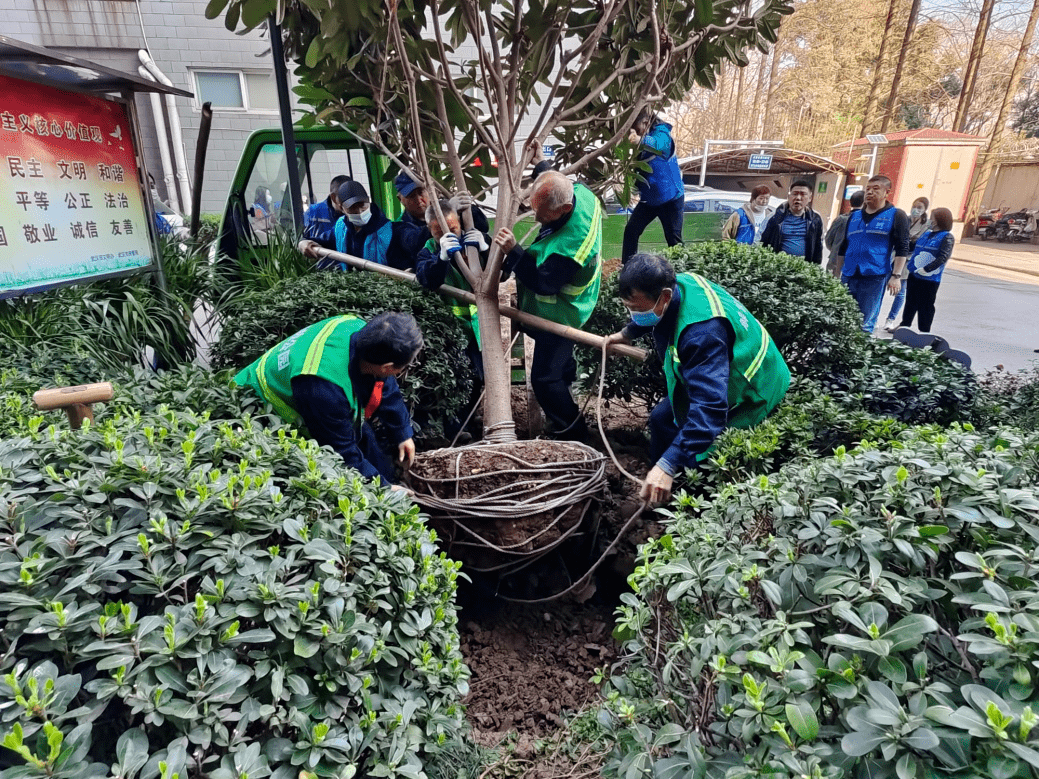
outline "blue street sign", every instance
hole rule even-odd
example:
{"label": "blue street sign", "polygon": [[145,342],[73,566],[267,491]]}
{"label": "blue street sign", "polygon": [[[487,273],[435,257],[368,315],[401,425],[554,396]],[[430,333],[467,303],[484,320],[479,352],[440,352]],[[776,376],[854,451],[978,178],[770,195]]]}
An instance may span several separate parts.
{"label": "blue street sign", "polygon": [[749,159],[748,166],[748,170],[770,170],[773,158],[772,155],[764,154],[752,154]]}

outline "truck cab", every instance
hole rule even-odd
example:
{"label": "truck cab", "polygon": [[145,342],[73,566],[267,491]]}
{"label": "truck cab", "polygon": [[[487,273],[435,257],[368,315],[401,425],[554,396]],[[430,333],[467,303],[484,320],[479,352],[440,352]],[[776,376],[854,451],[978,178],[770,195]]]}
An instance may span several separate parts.
{"label": "truck cab", "polygon": [[288,188],[288,164],[296,164],[305,207],[328,198],[330,180],[338,175],[347,175],[364,185],[372,200],[392,219],[399,218],[402,209],[393,186],[388,159],[362,144],[343,130],[332,128],[305,128],[295,127],[295,155],[286,155],[279,128],[264,129],[253,132],[246,141],[222,215],[217,244],[219,252],[235,260],[243,260],[256,246],[265,246],[272,231],[283,231],[288,235],[293,235],[293,220]]}

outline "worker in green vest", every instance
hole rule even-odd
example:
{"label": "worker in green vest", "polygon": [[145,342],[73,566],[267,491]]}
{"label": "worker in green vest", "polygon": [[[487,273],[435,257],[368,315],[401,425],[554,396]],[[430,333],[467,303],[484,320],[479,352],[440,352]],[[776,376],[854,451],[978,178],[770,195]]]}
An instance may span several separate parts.
{"label": "worker in green vest", "polygon": [[377,416],[397,447],[398,461],[410,467],[415,458],[412,422],[395,378],[411,366],[424,342],[416,320],[409,314],[389,312],[380,314],[367,322],[353,315],[336,316],[308,326],[271,348],[234,377],[237,385],[250,387],[288,423],[303,424],[318,444],[330,446],[341,455],[347,466],[356,469],[365,477],[394,483],[394,463],[382,449],[368,420]]}
{"label": "worker in green vest", "polygon": [[692,468],[709,456],[716,438],[728,427],[749,428],[761,422],[782,400],[790,383],[790,371],[766,330],[740,303],[719,286],[694,273],[675,274],[674,268],[660,255],[634,254],[619,272],[619,294],[632,319],[622,331],[608,337],[610,343],[627,343],[651,333],[664,369],[668,395],[651,412],[649,422],[651,459],[655,462],[644,483],[640,497],[654,505],[669,501],[674,477],[686,468]]}
{"label": "worker in green vest", "polygon": [[[600,288],[602,207],[597,197],[583,184],[573,182],[557,171],[549,170],[538,176],[533,185],[530,205],[542,229],[527,250],[519,246],[511,229],[501,228],[493,239],[507,255],[502,266],[506,274],[514,271],[517,279],[518,303],[521,310],[570,327],[581,328],[589,318],[597,302]],[[583,440],[587,434],[586,423],[570,392],[570,386],[576,377],[573,341],[541,329],[528,333],[536,340],[530,371],[532,389],[550,424],[548,436],[572,440]]]}
{"label": "worker in green vest", "polygon": [[[486,267],[490,240],[485,233],[475,227],[463,233],[460,213],[453,200],[441,199],[438,205],[448,230],[443,229],[432,203],[427,207],[426,220],[431,237],[417,255],[415,266],[416,278],[423,287],[434,291],[445,285],[472,292],[470,285],[458,268],[457,263],[466,263],[465,251],[468,246],[476,247],[482,267]],[[464,322],[470,334],[464,350],[473,368],[475,379],[469,400],[458,417],[445,420],[444,429],[446,437],[453,440],[461,431],[462,422],[471,415],[482,394],[484,374],[480,340],[478,311],[476,305],[446,298],[453,314]],[[458,440],[470,440],[472,435],[464,433]]]}

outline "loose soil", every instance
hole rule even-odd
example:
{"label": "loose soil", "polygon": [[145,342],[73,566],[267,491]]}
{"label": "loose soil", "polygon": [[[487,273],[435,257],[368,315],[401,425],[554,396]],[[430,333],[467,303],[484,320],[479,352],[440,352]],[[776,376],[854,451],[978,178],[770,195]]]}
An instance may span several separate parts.
{"label": "loose soil", "polygon": [[[482,746],[494,747],[507,740],[521,767],[492,766],[486,776],[518,776],[535,779],[569,776],[577,760],[564,749],[537,749],[537,743],[559,733],[568,716],[595,703],[598,692],[590,680],[597,670],[615,663],[619,649],[612,636],[619,595],[626,589],[626,578],[634,568],[635,550],[648,537],[661,534],[654,514],[645,511],[607,560],[603,562],[590,585],[565,599],[534,605],[517,604],[503,598],[531,598],[559,591],[583,571],[564,572],[559,559],[552,555],[531,570],[499,582],[479,577],[460,593],[460,627],[462,652],[472,672],[466,706],[475,737]],[[646,408],[614,401],[603,409],[603,423],[615,454],[625,470],[642,479],[649,469],[645,423],[648,415]],[[607,496],[601,510],[596,558],[639,506],[637,488],[607,459]],[[594,399],[585,414],[591,430],[597,431]],[[588,444],[599,451],[606,451],[596,431]]]}

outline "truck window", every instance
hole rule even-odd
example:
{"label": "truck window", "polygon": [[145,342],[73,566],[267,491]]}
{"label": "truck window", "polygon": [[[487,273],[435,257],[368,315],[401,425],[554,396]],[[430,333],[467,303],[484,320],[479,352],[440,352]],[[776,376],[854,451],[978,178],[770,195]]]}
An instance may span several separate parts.
{"label": "truck window", "polygon": [[313,185],[313,198],[310,202],[318,202],[328,196],[330,179],[340,175],[345,175],[362,184],[373,198],[364,151],[360,149],[329,148],[321,144],[309,143],[307,147],[309,158],[309,175]]}
{"label": "truck window", "polygon": [[[264,144],[260,150],[245,189],[246,206],[253,235],[258,242],[266,245],[268,232],[280,227],[291,229],[293,223],[290,201],[287,190],[288,175],[286,155],[282,144]],[[310,182],[305,180],[305,170],[301,158],[302,146],[298,145],[297,162],[300,166],[300,180],[305,194],[311,190]]]}

